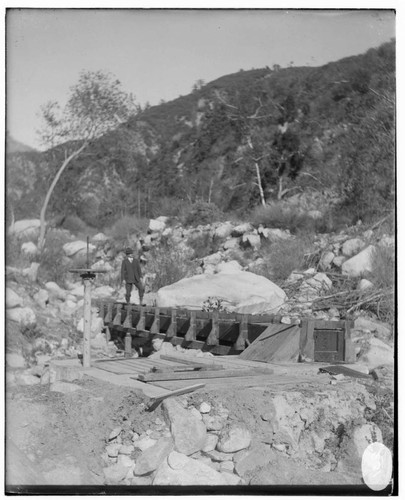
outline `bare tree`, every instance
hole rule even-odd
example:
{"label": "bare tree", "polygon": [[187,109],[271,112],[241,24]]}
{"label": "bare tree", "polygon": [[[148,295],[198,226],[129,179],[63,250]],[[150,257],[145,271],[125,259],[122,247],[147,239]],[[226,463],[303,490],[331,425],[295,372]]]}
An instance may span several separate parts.
{"label": "bare tree", "polygon": [[48,190],[40,212],[40,233],[38,241],[38,247],[41,251],[44,246],[46,230],[46,211],[54,189],[64,171],[71,162],[83,153],[90,143],[129,118],[136,110],[133,97],[121,90],[121,83],[110,74],[99,71],[83,71],[80,75],[78,82],[70,90],[70,94],[66,105],[63,110],[57,102],[49,102],[41,107],[41,116],[44,124],[39,132],[43,144],[49,147],[60,145],[65,148],[65,158],[57,172]]}

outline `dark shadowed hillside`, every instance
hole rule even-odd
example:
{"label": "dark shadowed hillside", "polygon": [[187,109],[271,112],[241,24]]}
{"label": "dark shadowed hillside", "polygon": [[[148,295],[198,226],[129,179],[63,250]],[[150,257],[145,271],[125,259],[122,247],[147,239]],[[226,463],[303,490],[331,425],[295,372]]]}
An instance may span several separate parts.
{"label": "dark shadowed hillside", "polygon": [[[118,129],[98,140],[66,170],[56,188],[49,207],[51,216],[76,215],[93,227],[102,227],[125,215],[154,216],[162,214],[177,215],[197,202],[213,203],[223,212],[243,213],[261,203],[287,199],[291,196],[310,192],[331,193],[340,200],[337,208],[354,220],[372,218],[392,209],[394,200],[395,120],[395,45],[393,41],[359,55],[318,67],[263,68],[227,75],[204,85],[197,85],[189,95],[142,110]],[[18,218],[38,216],[42,199],[65,153],[63,146],[41,153],[15,151],[10,145],[7,154],[8,207]]]}

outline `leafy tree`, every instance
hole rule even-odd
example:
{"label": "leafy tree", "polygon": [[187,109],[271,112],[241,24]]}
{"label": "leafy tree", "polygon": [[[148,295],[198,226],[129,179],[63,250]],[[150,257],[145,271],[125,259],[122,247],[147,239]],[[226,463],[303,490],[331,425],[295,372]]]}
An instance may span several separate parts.
{"label": "leafy tree", "polygon": [[41,225],[38,246],[41,250],[44,246],[46,225],[46,212],[53,191],[65,169],[82,154],[85,149],[95,140],[127,119],[135,109],[133,98],[122,90],[120,82],[111,75],[98,71],[83,71],[80,75],[78,83],[70,88],[70,96],[63,110],[57,102],[49,102],[41,108],[43,126],[39,133],[45,145],[52,147],[62,143],[65,157],[50,185],[41,209],[40,217]]}

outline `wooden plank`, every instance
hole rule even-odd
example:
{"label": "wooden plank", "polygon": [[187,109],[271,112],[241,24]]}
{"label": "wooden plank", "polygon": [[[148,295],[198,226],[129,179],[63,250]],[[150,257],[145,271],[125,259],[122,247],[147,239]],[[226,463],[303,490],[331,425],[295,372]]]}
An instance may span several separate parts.
{"label": "wooden plank", "polygon": [[160,309],[157,307],[155,307],[154,316],[154,320],[150,330],[151,333],[156,334],[160,333]]}
{"label": "wooden plank", "polygon": [[214,370],[223,370],[224,368],[223,366],[219,366],[199,365],[186,365],[182,365],[168,366],[163,368],[153,367],[152,370],[153,373],[179,372],[201,371]]}
{"label": "wooden plank", "polygon": [[197,333],[196,332],[196,311],[191,311],[190,316],[190,325],[185,336],[185,340],[188,341],[195,341]]}
{"label": "wooden plank", "polygon": [[[258,374],[258,370],[221,370],[205,371],[202,376],[201,373],[195,372],[173,373],[166,373],[162,374],[158,373],[152,373],[144,375],[139,375],[138,380],[149,382],[160,380],[182,380],[203,378],[246,377],[254,375],[255,376]],[[262,373],[270,374],[271,371],[265,370]]]}
{"label": "wooden plank", "polygon": [[153,399],[148,405],[146,409],[150,412],[157,408],[157,407],[163,400],[168,398],[171,397],[182,395],[188,393],[193,392],[196,390],[203,388],[205,385],[204,383],[200,383],[194,385],[174,390],[169,393]]}
{"label": "wooden plank", "polygon": [[219,312],[217,311],[213,311],[212,314],[212,328],[206,340],[207,345],[213,346],[217,346],[219,343]]}
{"label": "wooden plank", "polygon": [[204,366],[211,365],[216,367],[217,366],[222,366],[220,365],[214,364],[209,361],[209,363],[206,363],[204,358],[200,358],[199,357],[197,362],[196,360],[197,358],[191,358],[190,360],[190,357],[186,358],[178,356],[166,355],[162,355],[161,354],[160,359],[180,363],[191,365],[200,365],[204,364]]}
{"label": "wooden plank", "polygon": [[345,322],[344,320],[336,321],[330,321],[313,319],[314,324],[314,328],[317,329],[325,329],[340,330],[344,328],[345,328]]}

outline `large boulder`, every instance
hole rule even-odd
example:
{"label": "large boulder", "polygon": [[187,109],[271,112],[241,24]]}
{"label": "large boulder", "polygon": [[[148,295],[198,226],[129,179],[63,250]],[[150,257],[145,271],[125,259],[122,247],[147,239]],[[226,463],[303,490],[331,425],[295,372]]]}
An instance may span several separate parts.
{"label": "large boulder", "polygon": [[9,309],[23,305],[23,299],[12,289],[8,287],[6,289],[6,308]]}
{"label": "large boulder", "polygon": [[222,452],[228,453],[232,453],[249,447],[252,437],[250,432],[244,423],[233,423],[224,428],[221,432],[219,436],[219,440],[217,445],[217,449]]}
{"label": "large boulder", "polygon": [[38,236],[39,232],[40,224],[40,219],[30,219],[28,220],[21,220],[14,223],[9,229],[9,234],[14,235],[18,237],[34,237]]}
{"label": "large boulder", "polygon": [[350,257],[357,254],[364,248],[365,244],[361,239],[357,238],[353,238],[348,240],[343,243],[342,248],[342,254],[347,257]]}
{"label": "large boulder", "polygon": [[27,241],[29,242],[24,242],[21,247],[21,249],[22,253],[29,257],[37,255],[38,251],[38,250],[37,246],[31,241]]}
{"label": "large boulder", "polygon": [[177,400],[172,398],[170,399],[166,399],[163,403],[163,408],[166,421],[170,424],[171,433],[175,444],[175,448],[177,451],[186,455],[190,455],[202,449],[205,445],[207,432],[206,427],[202,421],[197,418],[193,413],[184,409]]}
{"label": "large boulder", "polygon": [[31,308],[27,307],[15,307],[11,309],[7,309],[6,314],[8,319],[12,321],[16,322],[23,326],[32,325],[36,324],[36,317],[35,313]]}
{"label": "large boulder", "polygon": [[150,220],[148,229],[152,232],[162,232],[165,230],[166,226],[166,222],[163,217],[159,217],[159,218]]}
{"label": "large boulder", "polygon": [[61,300],[65,300],[67,295],[67,292],[60,287],[57,283],[51,281],[46,283],[45,284],[45,289],[49,292],[50,296]]}
{"label": "large boulder", "polygon": [[[208,297],[218,297],[230,304],[228,308],[238,312],[238,306],[249,301],[251,306],[261,304],[261,312],[270,311],[276,314],[286,299],[286,295],[282,289],[266,278],[253,273],[241,271],[241,272],[210,274],[203,274],[183,279],[171,285],[161,288],[157,294],[157,306],[162,307],[185,307],[201,309]],[[242,311],[247,313],[250,311]]]}
{"label": "large boulder", "polygon": [[394,351],[392,347],[384,342],[377,338],[370,338],[366,347],[361,353],[357,360],[360,363],[364,364],[368,367],[370,371],[375,368],[381,366],[392,366],[394,363]]}
{"label": "large boulder", "polygon": [[171,438],[162,438],[157,441],[157,443],[144,451],[142,453],[137,460],[134,470],[134,474],[142,476],[142,475],[147,474],[156,470],[159,466],[173,450],[174,443]]}
{"label": "large boulder", "polygon": [[218,472],[208,465],[199,460],[192,459],[183,454],[173,451],[163,462],[156,471],[155,476],[153,481],[153,485],[179,485],[183,486],[192,485],[228,485],[226,479]]}
{"label": "large boulder", "polygon": [[[87,243],[84,241],[79,240],[75,241],[69,242],[63,245],[63,249],[67,257],[71,257],[81,255],[86,255],[87,251]],[[96,248],[93,244],[89,244],[89,252],[93,252]]]}
{"label": "large boulder", "polygon": [[342,265],[342,274],[352,277],[356,277],[366,272],[371,272],[373,267],[373,255],[375,251],[375,248],[372,244],[358,254],[344,262]]}

